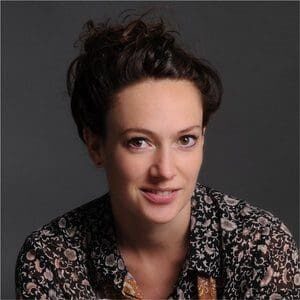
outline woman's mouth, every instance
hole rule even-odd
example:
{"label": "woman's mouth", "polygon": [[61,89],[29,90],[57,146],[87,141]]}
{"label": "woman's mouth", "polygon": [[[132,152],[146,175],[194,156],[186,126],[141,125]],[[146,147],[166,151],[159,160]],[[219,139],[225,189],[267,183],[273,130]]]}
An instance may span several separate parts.
{"label": "woman's mouth", "polygon": [[141,191],[144,197],[152,203],[159,204],[167,204],[175,200],[176,197],[178,193],[179,189],[166,190],[160,191],[162,190],[144,189],[141,190]]}

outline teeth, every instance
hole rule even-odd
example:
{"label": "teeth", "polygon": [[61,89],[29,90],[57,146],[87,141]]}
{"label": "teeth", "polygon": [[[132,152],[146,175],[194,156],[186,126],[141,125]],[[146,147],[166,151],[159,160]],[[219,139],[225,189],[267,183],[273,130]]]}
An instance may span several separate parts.
{"label": "teeth", "polygon": [[173,192],[171,191],[158,191],[152,190],[149,192],[164,196],[167,195],[171,194]]}

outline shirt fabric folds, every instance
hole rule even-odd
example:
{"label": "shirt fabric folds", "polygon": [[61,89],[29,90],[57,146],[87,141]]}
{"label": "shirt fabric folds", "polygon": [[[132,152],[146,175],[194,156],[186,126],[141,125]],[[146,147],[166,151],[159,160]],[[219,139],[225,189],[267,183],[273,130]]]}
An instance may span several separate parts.
{"label": "shirt fabric folds", "polygon": [[[300,299],[300,279],[298,249],[287,227],[276,217],[269,212],[255,207],[246,202],[197,183],[191,199],[192,206],[190,224],[189,249],[179,276],[168,299]],[[55,219],[27,237],[18,257],[16,267],[16,290],[17,298],[56,299],[143,299],[142,292],[134,278],[127,270],[117,246],[109,193]]]}

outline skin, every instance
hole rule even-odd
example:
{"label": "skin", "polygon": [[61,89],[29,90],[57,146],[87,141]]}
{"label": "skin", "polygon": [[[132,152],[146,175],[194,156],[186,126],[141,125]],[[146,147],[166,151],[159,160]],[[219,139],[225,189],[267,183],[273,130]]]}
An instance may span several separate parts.
{"label": "skin", "polygon": [[[203,115],[201,94],[192,82],[184,80],[163,79],[155,80],[148,79],[127,87],[117,94],[116,103],[107,115],[107,128],[109,128],[105,142],[85,128],[84,137],[91,158],[97,165],[101,164],[105,169],[111,197],[111,202],[116,225],[117,238],[121,252],[127,267],[142,288],[144,294],[151,298],[166,296],[176,279],[187,250],[191,204],[190,200],[195,186],[202,162],[205,128],[201,128]],[[176,198],[168,204],[155,204],[145,198],[142,193],[143,188],[179,188]],[[160,277],[160,282],[155,283],[162,287],[152,291],[157,272],[157,268],[165,270]],[[145,128],[148,132],[140,131]],[[139,267],[142,263],[143,271]],[[128,128],[137,128],[132,131]]]}

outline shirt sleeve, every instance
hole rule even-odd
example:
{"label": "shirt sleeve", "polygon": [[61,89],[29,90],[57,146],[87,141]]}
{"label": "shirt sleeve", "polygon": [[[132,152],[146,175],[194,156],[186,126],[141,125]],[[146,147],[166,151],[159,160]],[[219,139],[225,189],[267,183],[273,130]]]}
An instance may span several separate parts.
{"label": "shirt sleeve", "polygon": [[16,294],[16,299],[62,299],[64,298],[58,285],[55,283],[53,265],[49,259],[45,254],[42,246],[34,236],[29,236],[25,241],[20,251],[17,259],[15,272]]}
{"label": "shirt sleeve", "polygon": [[257,262],[263,265],[263,271],[257,286],[257,289],[253,296],[255,296],[259,299],[268,299],[272,300],[285,299],[300,299],[300,284],[299,261],[298,250],[295,241],[287,227],[281,222],[280,222],[270,228],[269,238],[262,244],[258,245],[257,250],[259,253]]}

